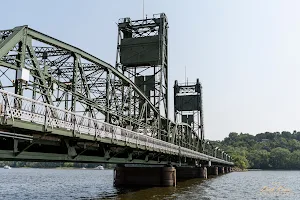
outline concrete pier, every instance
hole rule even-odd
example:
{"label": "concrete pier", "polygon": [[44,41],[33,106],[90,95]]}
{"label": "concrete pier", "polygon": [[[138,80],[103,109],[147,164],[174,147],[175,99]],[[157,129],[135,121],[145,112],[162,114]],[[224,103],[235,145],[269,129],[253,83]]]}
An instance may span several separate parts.
{"label": "concrete pier", "polygon": [[213,176],[217,176],[218,174],[218,167],[209,167],[208,170],[208,176],[213,175]]}
{"label": "concrete pier", "polygon": [[150,167],[139,167],[117,166],[114,171],[114,185],[117,186],[176,186],[177,180],[181,180],[197,178],[201,178],[206,179],[210,176],[216,176],[231,172],[231,167],[218,167],[214,166],[208,167],[164,167],[158,167],[154,166]]}
{"label": "concrete pier", "polygon": [[228,167],[224,167],[224,172],[225,174],[228,173]]}
{"label": "concrete pier", "polygon": [[176,169],[173,167],[116,167],[114,171],[114,185],[117,186],[135,186],[133,185],[140,186],[176,186]]}
{"label": "concrete pier", "polygon": [[176,176],[178,180],[188,179],[197,178],[207,178],[207,168],[205,167],[177,167],[176,170]]}
{"label": "concrete pier", "polygon": [[205,167],[201,167],[200,170],[200,178],[202,178],[207,179],[208,175],[207,172],[207,168]]}
{"label": "concrete pier", "polygon": [[221,175],[225,173],[225,171],[224,167],[218,167],[218,174]]}

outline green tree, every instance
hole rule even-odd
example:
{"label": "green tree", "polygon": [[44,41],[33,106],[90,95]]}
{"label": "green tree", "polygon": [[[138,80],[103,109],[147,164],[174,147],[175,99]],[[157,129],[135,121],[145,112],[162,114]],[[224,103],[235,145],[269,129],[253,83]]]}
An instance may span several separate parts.
{"label": "green tree", "polygon": [[271,150],[270,155],[270,163],[273,168],[278,169],[288,169],[289,167],[289,162],[290,154],[291,154],[289,150],[284,148],[278,147],[276,148]]}
{"label": "green tree", "polygon": [[265,150],[253,150],[248,153],[247,158],[249,160],[249,164],[251,168],[258,169],[266,169],[270,168],[269,162],[270,156],[270,152],[269,152]]}
{"label": "green tree", "polygon": [[63,167],[74,167],[74,163],[71,163],[67,162],[63,164]]}
{"label": "green tree", "polygon": [[289,163],[290,168],[295,169],[300,169],[300,150],[296,150],[298,151],[295,151],[290,154]]}
{"label": "green tree", "polygon": [[245,169],[249,167],[249,165],[248,161],[245,156],[238,155],[234,155],[231,157],[233,157],[235,165],[240,168],[243,169]]}

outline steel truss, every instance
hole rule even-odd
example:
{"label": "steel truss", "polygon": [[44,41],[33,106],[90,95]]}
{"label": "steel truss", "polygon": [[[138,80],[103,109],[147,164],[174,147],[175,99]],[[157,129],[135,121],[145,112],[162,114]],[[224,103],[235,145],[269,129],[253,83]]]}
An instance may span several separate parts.
{"label": "steel truss", "polygon": [[[100,119],[104,119],[108,115],[112,116],[110,122],[123,127],[119,118],[125,119],[144,128],[153,131],[155,127],[151,127],[135,118],[130,118],[121,111],[122,103],[119,97],[122,94],[117,90],[117,86],[122,86],[125,93],[132,90],[136,93],[137,97],[147,99],[132,82],[110,65],[77,48],[50,37],[31,29],[26,26],[21,26],[10,30],[0,31],[0,66],[1,87],[9,91],[13,91],[17,94],[24,95],[33,99],[42,101],[61,108],[88,116]],[[22,69],[26,69],[30,71],[30,77],[28,81],[21,80],[17,75]],[[155,108],[152,104],[148,104],[151,107]]]}
{"label": "steel truss", "polygon": [[120,19],[118,25],[118,43],[117,50],[116,69],[137,85],[139,88],[147,97],[156,109],[154,110],[146,104],[145,100],[135,97],[137,96],[135,91],[130,91],[126,94],[123,93],[123,99],[129,98],[124,104],[129,112],[125,113],[131,116],[137,117],[145,123],[149,123],[158,127],[156,138],[164,140],[170,140],[170,128],[175,126],[168,119],[168,64],[168,24],[166,15],[162,13],[151,18],[139,20],[132,20],[129,18]]}
{"label": "steel truss", "polygon": [[[0,31],[0,72],[1,88],[5,90],[56,106],[59,108],[82,114],[82,115],[98,119],[102,119],[109,123],[122,127],[125,127],[135,131],[144,133],[153,137],[157,137],[160,131],[158,119],[160,114],[157,108],[130,79],[114,67],[103,61],[75,47],[58,40],[25,26],[22,26],[9,30]],[[130,115],[128,109],[125,105],[129,98],[143,100],[143,108],[149,108],[155,114],[156,118],[146,122],[140,115]],[[23,73],[25,69],[29,71],[29,80],[24,80],[18,75]],[[174,131],[175,124],[172,128]]]}
{"label": "steel truss", "polygon": [[[0,115],[0,122],[3,127],[13,127],[20,130],[17,134],[13,133],[0,131],[0,157],[15,160],[21,159],[30,160],[65,159],[69,161],[76,161],[95,162],[100,161],[116,163],[121,162],[129,162],[138,163],[142,162],[150,164],[154,162],[158,165],[162,160],[166,165],[168,161],[178,164],[181,160],[181,157],[188,158],[190,163],[210,160],[211,162],[227,164],[233,164],[226,158],[212,155],[208,155],[179,146],[123,128],[72,112],[38,101],[8,92],[0,89],[0,100],[1,104]],[[39,157],[26,157],[34,150],[40,150],[40,154],[31,154]],[[84,157],[85,151],[93,151],[93,153],[89,154]],[[65,149],[67,147],[67,157],[62,156]],[[13,152],[8,151],[12,146],[13,143]],[[56,117],[51,113],[56,112]],[[13,105],[21,105],[19,108]],[[36,108],[32,110],[33,105]],[[153,160],[148,163],[149,159]],[[95,152],[98,157],[95,157]],[[139,159],[134,161],[132,159]]]}
{"label": "steel truss", "polygon": [[[159,19],[155,18],[133,22],[134,37],[143,37],[147,34],[157,34],[164,38],[160,44],[164,54],[160,54],[161,62],[156,65],[135,69],[131,66],[125,66],[117,60],[117,64],[115,67],[95,57],[84,51],[25,26],[21,26],[8,30],[0,31],[0,89],[54,106],[61,109],[83,116],[104,121],[110,124],[125,128],[129,130],[193,150],[202,152],[201,148],[194,142],[188,141],[184,143],[180,140],[187,130],[194,134],[189,125],[177,124],[168,119],[167,86],[167,24],[165,15],[161,15]],[[149,96],[145,95],[139,86],[134,83],[134,78],[143,73],[149,75],[148,71],[155,76],[155,83],[154,92]],[[48,114],[53,118],[58,118],[58,114],[54,109],[50,109]],[[16,101],[12,107],[22,109],[22,102]],[[38,113],[37,107],[33,104],[31,108],[31,113]],[[139,26],[146,22],[149,26],[143,31]],[[68,119],[73,123],[80,124],[75,117]],[[156,27],[165,27],[162,32]],[[25,77],[28,71],[28,78]]]}

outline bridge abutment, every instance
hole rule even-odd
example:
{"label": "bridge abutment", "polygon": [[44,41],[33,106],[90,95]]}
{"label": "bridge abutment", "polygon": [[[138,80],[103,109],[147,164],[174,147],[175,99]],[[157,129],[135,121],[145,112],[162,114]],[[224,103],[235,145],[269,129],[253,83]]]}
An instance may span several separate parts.
{"label": "bridge abutment", "polygon": [[122,166],[120,167],[116,167],[114,171],[114,185],[117,186],[176,186],[176,169],[173,167],[126,167]]}

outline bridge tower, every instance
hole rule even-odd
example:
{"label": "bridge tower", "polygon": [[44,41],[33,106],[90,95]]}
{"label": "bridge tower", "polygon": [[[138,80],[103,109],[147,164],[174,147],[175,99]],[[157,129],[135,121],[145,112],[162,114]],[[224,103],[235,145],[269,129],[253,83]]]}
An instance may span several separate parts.
{"label": "bridge tower", "polygon": [[[120,19],[118,25],[118,42],[117,49],[116,68],[134,83],[146,96],[155,107],[154,110],[144,99],[139,97],[134,91],[124,91],[123,86],[118,87],[122,94],[120,99],[123,112],[129,117],[151,125],[154,129],[157,128],[157,130],[152,132],[153,136],[162,139],[162,135],[167,135],[168,123],[168,97],[167,99],[168,91],[168,24],[166,15],[162,13],[149,18],[138,20],[132,20],[129,18]],[[134,125],[133,130],[139,130],[138,126]],[[124,119],[125,123],[132,123]]]}
{"label": "bridge tower", "polygon": [[189,126],[181,126],[188,130],[188,127],[194,131],[183,130],[181,131],[183,135],[180,137],[180,141],[188,143],[192,141],[193,146],[196,146],[197,149],[203,151],[202,146],[204,145],[200,145],[204,142],[204,129],[203,116],[202,93],[202,88],[201,84],[197,78],[196,83],[189,83],[179,84],[177,80],[175,81],[174,90],[174,118],[176,123],[188,125]]}

